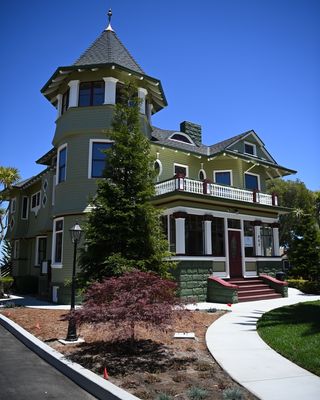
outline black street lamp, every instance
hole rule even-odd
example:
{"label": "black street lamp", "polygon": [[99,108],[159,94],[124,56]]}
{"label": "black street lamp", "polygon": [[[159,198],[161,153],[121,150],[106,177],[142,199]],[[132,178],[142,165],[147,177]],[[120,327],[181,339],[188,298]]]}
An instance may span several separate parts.
{"label": "black street lamp", "polygon": [[75,289],[76,267],[77,246],[81,239],[82,231],[80,226],[77,221],[76,224],[69,230],[72,242],[74,244],[73,265],[72,276],[71,293],[71,297],[70,310],[71,316],[69,320],[66,341],[77,341],[76,322],[73,316],[73,312],[75,308]]}

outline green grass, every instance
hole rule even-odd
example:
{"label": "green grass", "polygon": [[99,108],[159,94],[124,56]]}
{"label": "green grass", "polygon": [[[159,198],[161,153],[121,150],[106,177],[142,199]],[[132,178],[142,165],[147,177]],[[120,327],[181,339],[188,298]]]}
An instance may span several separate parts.
{"label": "green grass", "polygon": [[313,301],[280,308],[276,309],[264,314],[257,324],[258,332],[264,341],[271,347],[279,353],[290,360],[320,377],[320,301]]}

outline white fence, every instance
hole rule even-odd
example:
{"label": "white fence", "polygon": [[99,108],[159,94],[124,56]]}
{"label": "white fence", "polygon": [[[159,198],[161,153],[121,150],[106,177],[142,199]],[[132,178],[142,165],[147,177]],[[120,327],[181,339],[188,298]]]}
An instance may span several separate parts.
{"label": "white fence", "polygon": [[272,195],[259,192],[255,192],[248,190],[239,189],[231,187],[189,179],[190,178],[175,178],[170,180],[159,183],[155,185],[155,190],[157,196],[176,191],[185,191],[185,192],[211,196],[228,199],[252,203],[259,203],[265,205],[278,206],[277,197]]}

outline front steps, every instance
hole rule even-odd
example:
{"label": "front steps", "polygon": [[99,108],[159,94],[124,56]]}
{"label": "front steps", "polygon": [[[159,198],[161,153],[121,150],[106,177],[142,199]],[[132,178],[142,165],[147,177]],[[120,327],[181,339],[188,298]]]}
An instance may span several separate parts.
{"label": "front steps", "polygon": [[278,293],[267,284],[265,284],[261,278],[232,278],[227,281],[231,284],[239,286],[238,293],[238,301],[241,302],[252,301],[273,299],[282,297],[281,293]]}

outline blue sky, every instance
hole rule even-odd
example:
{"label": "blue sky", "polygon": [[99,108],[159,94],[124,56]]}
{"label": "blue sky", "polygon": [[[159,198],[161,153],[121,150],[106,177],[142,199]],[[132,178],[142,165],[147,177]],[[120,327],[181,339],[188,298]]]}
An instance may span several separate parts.
{"label": "blue sky", "polygon": [[187,0],[163,1],[158,2],[126,0],[119,1],[85,0],[25,1],[18,0],[0,3],[0,70],[2,78],[1,115],[1,142],[0,165],[18,167],[24,179],[41,171],[42,167],[33,162],[49,150],[54,132],[56,111],[39,91],[58,66],[71,65],[86,48],[90,45],[106,26],[108,8],[113,7],[112,25],[118,36],[147,74],[161,80],[169,105],[153,117],[153,125],[177,130],[181,121],[188,120],[202,125],[204,143],[212,144],[251,129],[256,131],[279,164],[298,171],[292,179],[300,178],[312,190],[320,190],[319,165],[320,129],[320,0],[200,0],[196,2]]}

